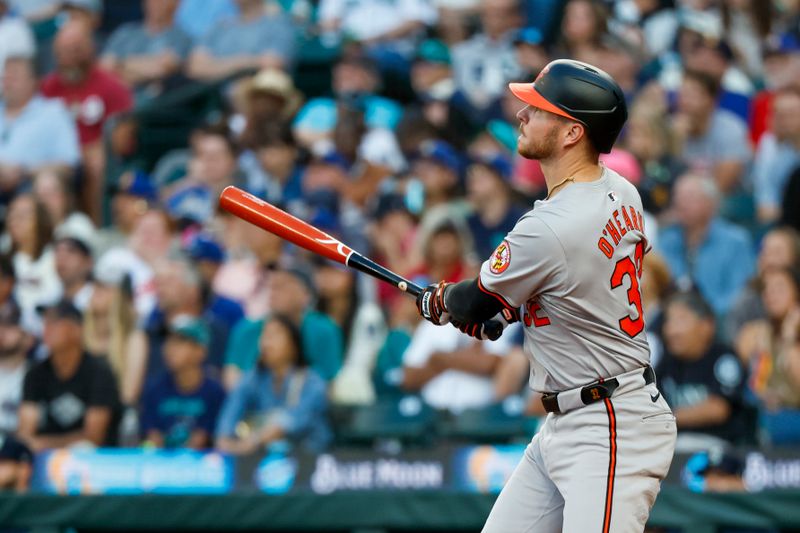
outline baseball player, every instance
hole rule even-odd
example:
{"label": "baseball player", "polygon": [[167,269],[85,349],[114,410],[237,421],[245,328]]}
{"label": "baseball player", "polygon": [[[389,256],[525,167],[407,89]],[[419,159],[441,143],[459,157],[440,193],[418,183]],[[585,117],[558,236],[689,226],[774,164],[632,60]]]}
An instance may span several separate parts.
{"label": "baseball player", "polygon": [[548,416],[497,500],[484,527],[485,532],[587,533],[641,532],[672,459],[676,435],[675,417],[657,389],[646,340],[640,288],[643,255],[648,251],[641,200],[634,186],[616,173],[598,163],[598,154],[610,151],[628,116],[623,91],[608,74],[590,65],[570,60],[550,62],[533,83],[511,83],[510,90],[527,105],[519,113],[518,152],[526,158],[540,160],[549,194],[522,217],[486,262],[477,278],[453,284],[443,282],[427,287],[416,301],[421,315],[436,324],[452,323],[471,336],[483,337],[482,321],[495,317],[507,323],[522,319],[525,332],[525,350],[531,362],[531,388],[541,393]]}

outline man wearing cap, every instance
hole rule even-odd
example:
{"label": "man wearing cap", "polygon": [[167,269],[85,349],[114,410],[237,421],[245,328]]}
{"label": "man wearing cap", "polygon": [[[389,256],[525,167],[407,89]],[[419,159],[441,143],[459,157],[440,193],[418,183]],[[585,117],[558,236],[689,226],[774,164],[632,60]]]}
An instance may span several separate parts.
{"label": "man wearing cap", "polygon": [[142,171],[127,171],[120,176],[116,183],[110,187],[113,224],[109,227],[100,229],[98,233],[96,247],[99,258],[105,252],[117,246],[124,246],[128,238],[138,222],[151,206],[156,205],[158,197],[158,189],[150,176]]}
{"label": "man wearing cap", "polygon": [[17,429],[19,406],[21,402],[23,380],[28,369],[27,356],[34,344],[34,338],[20,327],[21,312],[14,300],[8,300],[0,306],[0,435],[16,433]]}
{"label": "man wearing cap", "polygon": [[54,250],[55,268],[62,285],[63,293],[62,297],[70,301],[81,311],[85,311],[91,298],[93,287],[91,280],[91,275],[93,267],[93,256],[92,243],[88,235],[71,234],[64,232],[60,235],[56,235]]}
{"label": "man wearing cap", "polygon": [[[676,294],[669,300],[664,309],[665,317],[663,332],[665,351],[657,367],[661,387],[668,402],[673,406],[678,428],[683,433],[697,433],[734,442],[751,431],[735,413],[741,412],[743,403],[742,386],[746,377],[738,358],[731,348],[716,342],[716,322],[713,310],[698,292]],[[707,439],[701,442],[709,444],[713,439]]]}
{"label": "man wearing cap", "polygon": [[571,59],[548,63],[533,83],[512,83],[509,90],[526,105],[517,114],[520,123],[516,149],[523,157],[540,161],[549,194],[522,217],[486,261],[477,277],[452,284],[444,281],[426,287],[416,300],[421,317],[439,325],[452,321],[464,334],[486,339],[484,321],[491,319],[504,323],[523,321],[524,349],[530,363],[532,389],[541,395],[541,405],[549,414],[496,501],[484,527],[486,533],[516,533],[641,532],[670,465],[676,438],[675,417],[656,386],[646,334],[639,283],[644,255],[649,249],[639,193],[628,180],[599,163],[599,154],[610,152],[627,119],[626,99],[621,87],[605,71]]}
{"label": "man wearing cap", "polygon": [[44,319],[43,342],[50,352],[50,356],[33,367],[25,377],[23,388],[23,399],[19,412],[19,424],[18,435],[35,451],[87,443],[95,446],[114,445],[120,406],[116,380],[106,360],[89,355],[84,351],[82,337],[83,330],[81,313],[70,301],[62,300],[48,307],[40,308]]}
{"label": "man wearing cap", "polygon": [[13,436],[0,434],[0,492],[7,490],[12,490],[20,493],[28,490],[32,473],[33,453],[25,444]]}
{"label": "man wearing cap", "polygon": [[222,320],[229,328],[233,328],[244,316],[244,312],[242,306],[234,300],[214,292],[213,285],[216,275],[225,259],[226,255],[221,245],[208,234],[198,233],[190,242],[187,248],[187,254],[194,261],[201,278],[206,302],[206,312]]}
{"label": "man wearing cap", "polygon": [[139,22],[130,22],[119,27],[111,34],[100,58],[100,64],[132,86],[137,87],[137,92],[140,96],[152,98],[162,91],[161,83],[171,76],[178,73],[191,48],[191,39],[174,25],[174,17],[178,4],[178,0],[143,0],[144,21]]}
{"label": "man wearing cap", "polygon": [[170,328],[163,350],[167,370],[159,376],[144,393],[142,401],[142,431],[148,441],[158,447],[204,449],[210,447],[218,415],[226,394],[218,381],[210,377],[204,363],[210,343],[210,331],[203,321],[190,318],[178,321]]}

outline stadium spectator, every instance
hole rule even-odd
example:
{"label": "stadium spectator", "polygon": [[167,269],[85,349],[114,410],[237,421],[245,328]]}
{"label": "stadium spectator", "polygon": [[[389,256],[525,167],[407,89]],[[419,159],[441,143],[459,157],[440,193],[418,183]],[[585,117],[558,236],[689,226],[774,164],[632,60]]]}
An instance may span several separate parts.
{"label": "stadium spectator", "polygon": [[124,246],[143,215],[147,213],[150,207],[154,207],[157,201],[158,189],[148,174],[138,171],[130,171],[122,174],[115,185],[110,186],[112,218],[112,225],[98,231],[98,254],[118,246]]}
{"label": "stadium spectator", "polygon": [[162,92],[168,79],[179,72],[191,48],[191,40],[183,31],[175,26],[174,19],[179,0],[142,0],[144,19],[140,22],[130,22],[119,27],[110,35],[100,58],[100,64],[105,68],[136,89],[137,95],[141,98],[152,98]]}
{"label": "stadium spectator", "polygon": [[342,331],[344,345],[346,349],[341,370],[337,374],[332,385],[331,400],[338,404],[368,404],[374,402],[375,396],[370,376],[378,352],[384,343],[387,332],[382,310],[370,295],[376,292],[372,278],[360,278],[353,269],[329,261],[323,260],[318,262],[315,272],[315,284],[319,289],[318,310],[331,318]]}
{"label": "stadium spectator", "polygon": [[95,263],[93,277],[93,290],[84,315],[84,331],[85,349],[92,356],[107,358],[119,386],[121,401],[127,409],[138,404],[147,363],[146,338],[142,330],[136,328],[138,319],[134,305],[132,281],[126,271],[126,266],[119,261],[119,257],[110,254],[102,257]]}
{"label": "stadium spectator", "polygon": [[94,288],[92,280],[93,258],[92,242],[86,234],[63,232],[61,235],[57,235],[53,245],[55,268],[62,287],[62,298],[69,301],[83,313],[89,304]]}
{"label": "stadium spectator", "polygon": [[461,155],[445,142],[437,140],[422,143],[411,168],[414,183],[417,188],[417,198],[412,197],[408,207],[416,214],[421,216],[420,227],[424,234],[418,238],[424,241],[424,236],[445,220],[455,224],[462,224],[469,211],[469,205],[458,196],[462,186],[463,161]]}
{"label": "stadium spectator", "polygon": [[340,120],[339,114],[343,106],[350,108],[356,107],[364,113],[364,124],[368,130],[377,130],[379,135],[384,136],[395,128],[402,115],[402,108],[396,101],[377,95],[381,81],[380,73],[372,60],[360,54],[346,54],[333,66],[331,82],[333,98],[322,97],[309,100],[300,110],[293,122],[293,129],[299,144],[319,154],[329,151],[332,144],[335,127]]}
{"label": "stadium spectator", "polygon": [[423,35],[427,26],[433,25],[436,21],[436,12],[429,0],[405,0],[395,3],[389,3],[373,0],[321,0],[318,12],[319,27],[327,45],[346,38],[361,44],[365,51],[379,63],[383,70],[403,72],[407,71],[407,61],[413,53],[417,39]]}
{"label": "stadium spectator", "polygon": [[210,342],[210,333],[203,321],[189,320],[178,322],[171,326],[164,347],[164,356],[167,368],[145,392],[142,404],[142,432],[148,442],[158,447],[204,449],[211,447],[218,416],[226,395],[220,383],[210,376],[204,364]]}
{"label": "stadium spectator", "polygon": [[14,290],[14,297],[21,307],[23,315],[23,326],[33,332],[40,333],[41,323],[35,309],[37,305],[51,303],[59,297],[62,289],[56,270],[52,244],[53,230],[46,208],[31,194],[20,194],[14,198],[9,207],[7,219],[8,245],[7,251],[11,253],[17,281]]}
{"label": "stadium spectator", "polygon": [[7,254],[0,254],[0,306],[1,306],[10,301],[16,302],[14,298],[14,290],[16,281],[16,277],[12,258]]}
{"label": "stadium spectator", "polygon": [[98,29],[102,21],[103,7],[102,0],[66,0],[61,2],[61,12],[66,16],[67,20],[73,21],[73,20],[85,25],[93,31]]}
{"label": "stadium spectator", "polygon": [[29,175],[47,167],[68,174],[80,161],[77,131],[73,120],[60,102],[45,99],[38,95],[36,77],[32,60],[24,58],[11,57],[6,60],[2,81],[3,100],[0,109],[0,197],[6,202],[19,186],[25,184]]}
{"label": "stadium spectator", "polygon": [[[299,268],[284,268],[272,272],[268,279],[270,312],[284,315],[290,318],[301,333],[302,348],[309,365],[326,381],[331,381],[339,371],[342,364],[344,347],[343,332],[331,318],[313,309],[313,301],[316,296],[316,288],[311,277],[306,271]],[[225,366],[225,385],[228,390],[239,381],[242,375],[252,369],[258,359],[259,339],[263,338],[268,320],[244,320],[234,328],[226,351]]]}
{"label": "stadium spectator", "polygon": [[702,437],[698,442],[690,444],[690,437],[680,433],[700,434],[733,442],[744,436],[736,412],[741,407],[745,376],[738,359],[729,347],[715,342],[716,324],[713,310],[697,292],[675,294],[666,305],[663,331],[665,351],[656,369],[659,380],[659,387],[672,408],[676,418],[679,432],[679,440],[686,442],[686,446],[698,445],[703,448],[712,441]]}
{"label": "stadium spectator", "polygon": [[784,226],[774,228],[764,235],[758,256],[755,275],[737,296],[726,319],[723,339],[735,339],[741,331],[745,323],[766,318],[761,295],[764,274],[773,269],[800,269],[800,236],[797,231],[789,227]]}
{"label": "stadium spectator", "polygon": [[207,364],[218,372],[222,367],[224,354],[231,328],[225,316],[218,315],[218,310],[209,306],[203,295],[203,282],[195,266],[185,258],[174,258],[170,257],[157,263],[155,271],[155,282],[158,305],[146,319],[143,327],[148,338],[146,385],[164,371],[164,355],[163,350],[169,329],[181,321],[190,318],[204,322],[210,331]]}
{"label": "stadium spectator", "polygon": [[517,62],[522,70],[519,79],[529,80],[536,78],[541,71],[550,61],[550,56],[544,42],[544,36],[538,28],[534,27],[526,27],[517,31],[513,40],[514,48]]}
{"label": "stadium spectator", "polygon": [[76,209],[74,189],[67,179],[50,169],[46,169],[37,173],[33,180],[32,188],[37,200],[44,204],[48,212],[54,228],[54,234],[58,235],[64,232],[75,232],[85,235],[95,235],[96,230],[90,218],[84,213]]}
{"label": "stadium spectator", "polygon": [[247,148],[253,149],[263,131],[273,126],[277,129],[282,128],[284,124],[291,121],[300,108],[303,98],[290,76],[280,69],[268,68],[260,71],[252,77],[237,85],[233,99],[233,104],[238,113],[229,120],[230,128],[237,134],[239,144]]}
{"label": "stadium spectator", "polygon": [[603,3],[597,0],[571,0],[565,4],[561,24],[560,39],[556,47],[556,57],[572,57],[588,51],[590,52],[601,45],[603,39],[608,33],[608,23],[609,15]]}
{"label": "stadium spectator", "polygon": [[679,285],[694,284],[712,306],[718,318],[722,318],[729,310],[735,299],[754,272],[755,256],[751,239],[745,230],[718,217],[719,191],[711,179],[692,174],[684,174],[675,184],[673,198],[673,209],[676,223],[664,228],[659,235],[659,248],[665,259],[674,278]]}
{"label": "stadium spectator", "polygon": [[50,356],[30,369],[26,375],[23,387],[23,400],[20,407],[18,435],[36,452],[46,449],[89,444],[96,446],[113,445],[116,441],[116,427],[119,411],[119,399],[116,381],[107,362],[103,359],[91,356],[84,351],[82,340],[82,314],[68,301],[62,301],[43,309],[44,327],[43,341],[49,350]]}
{"label": "stadium spectator", "polygon": [[768,270],[763,274],[762,300],[765,311],[765,318],[744,324],[737,342],[740,357],[750,368],[750,389],[758,398],[762,412],[761,421],[772,445],[800,444],[800,275],[794,270],[785,267]]}
{"label": "stadium spectator", "polygon": [[510,160],[498,153],[491,156],[478,159],[468,169],[466,182],[467,196],[474,211],[468,216],[467,221],[477,257],[481,260],[488,258],[526,211],[512,201],[510,183],[512,168]]}
{"label": "stadium spectator", "polygon": [[192,156],[189,162],[186,176],[162,192],[166,207],[172,218],[178,220],[184,219],[191,222],[201,224],[209,221],[215,211],[220,193],[228,185],[244,186],[244,177],[237,164],[238,150],[226,126],[207,126],[197,132],[192,147]]}
{"label": "stadium spectator", "polygon": [[210,32],[220,21],[237,16],[239,11],[235,0],[180,0],[175,17],[177,26],[195,42]]}
{"label": "stadium spectator", "polygon": [[29,367],[27,357],[35,342],[34,337],[27,333],[20,325],[21,317],[20,309],[12,299],[0,304],[0,437],[16,433],[18,424],[18,411],[22,399],[23,381]]}
{"label": "stadium spectator", "polygon": [[800,41],[797,36],[791,33],[773,35],[765,41],[764,52],[764,73],[763,80],[765,87],[754,96],[751,105],[751,115],[749,120],[750,134],[753,145],[757,145],[762,135],[768,130],[770,118],[772,114],[772,105],[775,92],[795,84],[800,74]]}
{"label": "stadium spectator", "polygon": [[186,254],[194,263],[201,278],[204,298],[208,312],[218,318],[229,328],[233,328],[244,316],[243,308],[238,302],[216,293],[213,288],[213,281],[219,271],[220,266],[225,258],[225,252],[220,245],[208,234],[199,233],[191,238],[186,247]]}
{"label": "stadium spectator", "polygon": [[637,160],[642,170],[642,177],[637,187],[640,193],[645,210],[657,216],[668,208],[670,203],[675,179],[686,170],[686,166],[675,154],[676,149],[674,135],[669,123],[668,115],[657,110],[652,110],[644,101],[632,107],[624,138],[624,146]]}
{"label": "stadium spectator", "polygon": [[0,434],[0,492],[6,490],[12,490],[18,493],[25,493],[29,488],[33,470],[33,464],[34,456],[31,450],[27,446],[12,435],[6,435]]}
{"label": "stadium spectator", "polygon": [[758,218],[761,223],[770,224],[781,218],[782,201],[788,180],[793,170],[800,165],[800,88],[793,87],[779,90],[775,93],[772,106],[772,124],[770,130],[761,137],[755,155],[752,178]]}
{"label": "stadium spectator", "polygon": [[682,144],[680,155],[694,172],[713,176],[720,190],[725,194],[730,194],[740,186],[743,173],[750,158],[750,146],[745,125],[741,120],[728,111],[716,108],[716,102],[720,92],[719,84],[713,77],[699,72],[687,71],[684,75],[678,98],[678,111],[673,117],[672,126],[678,137],[678,142]]}
{"label": "stadium spectator", "polygon": [[482,31],[468,40],[454,46],[451,51],[454,75],[457,88],[464,97],[467,108],[472,112],[473,119],[478,123],[488,118],[495,118],[497,102],[506,90],[506,82],[516,79],[522,74],[521,69],[517,62],[513,44],[514,31],[522,26],[521,6],[518,0],[487,0],[481,3],[480,16]]}
{"label": "stadium spectator", "polygon": [[251,454],[284,441],[305,451],[319,452],[325,449],[331,440],[331,432],[326,416],[327,406],[326,383],[308,364],[300,332],[291,318],[278,314],[267,319],[264,325],[264,332],[258,343],[258,360],[252,369],[247,372],[225,401],[216,431],[216,447],[222,451],[235,454]]}
{"label": "stadium spectator", "polygon": [[426,403],[434,408],[457,413],[470,408],[485,407],[502,398],[496,398],[494,377],[503,356],[507,354],[511,347],[509,331],[496,341],[477,341],[462,334],[455,327],[437,329],[423,320],[416,328],[410,343],[403,355],[403,369],[402,388],[408,391],[418,391]]}
{"label": "stadium spectator", "polygon": [[82,152],[83,172],[82,202],[84,208],[94,221],[99,221],[103,182],[105,169],[105,159],[102,143],[102,132],[107,121],[116,114],[129,110],[133,104],[133,98],[128,88],[114,75],[100,67],[95,58],[91,33],[85,24],[77,21],[70,21],[61,27],[54,42],[54,49],[57,63],[56,70],[42,81],[42,93],[49,98],[60,98],[72,113],[77,125]]}
{"label": "stadium spectator", "polygon": [[233,216],[225,216],[221,219],[226,248],[229,252],[225,261],[216,273],[212,286],[215,293],[241,303],[244,309],[246,318],[253,320],[263,318],[269,312],[269,279],[273,270],[279,265],[283,256],[284,242],[281,238]]}
{"label": "stadium spectator", "polygon": [[291,19],[280,12],[268,13],[262,0],[235,0],[240,12],[236,18],[220,20],[208,33],[198,40],[189,57],[187,68],[188,76],[195,79],[209,81],[220,80],[242,72],[270,68],[290,69],[294,60],[296,44],[295,28]]}
{"label": "stadium spectator", "polygon": [[624,35],[632,42],[636,43],[641,47],[644,54],[650,57],[654,57],[668,51],[673,45],[679,24],[679,17],[673,1],[632,0],[634,1],[614,2],[614,19],[624,26]]}
{"label": "stadium spectator", "polygon": [[762,51],[764,43],[769,37],[772,31],[773,21],[773,6],[769,3],[748,0],[744,2],[731,1],[721,2],[720,7],[724,33],[728,36],[732,50],[746,73],[753,79],[757,79],[763,75]]}
{"label": "stadium spectator", "polygon": [[248,134],[252,135],[247,139],[249,150],[244,151],[239,159],[239,164],[246,177],[248,191],[276,205],[282,205],[291,212],[300,212],[305,202],[303,198],[302,184],[305,168],[299,159],[299,150],[290,126],[284,123],[266,122],[255,131]]}
{"label": "stadium spectator", "polygon": [[12,12],[13,7],[9,0],[0,0],[0,76],[2,76],[4,67],[8,58],[25,58],[30,60],[34,59],[36,52],[36,44],[33,33],[24,18],[16,16]]}

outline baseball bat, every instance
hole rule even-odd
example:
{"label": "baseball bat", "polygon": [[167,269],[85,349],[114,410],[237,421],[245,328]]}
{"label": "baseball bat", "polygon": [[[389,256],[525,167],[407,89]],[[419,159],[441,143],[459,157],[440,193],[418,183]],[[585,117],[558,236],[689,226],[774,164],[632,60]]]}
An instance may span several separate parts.
{"label": "baseball bat", "polygon": [[[234,186],[228,186],[222,192],[220,198],[220,208],[244,220],[276,235],[302,248],[362,272],[393,285],[402,291],[416,297],[422,292],[423,288],[360,254],[326,233],[265,201],[258,198]],[[489,339],[494,340],[500,337],[503,330],[502,325],[494,319],[484,322],[484,330]]]}

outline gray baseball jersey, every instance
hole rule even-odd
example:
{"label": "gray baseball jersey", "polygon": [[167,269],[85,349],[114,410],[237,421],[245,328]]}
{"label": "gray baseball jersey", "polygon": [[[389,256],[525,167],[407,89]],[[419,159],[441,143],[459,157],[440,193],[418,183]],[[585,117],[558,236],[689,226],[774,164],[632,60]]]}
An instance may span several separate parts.
{"label": "gray baseball jersey", "polygon": [[650,354],[645,334],[639,283],[643,257],[647,249],[640,196],[633,185],[612,170],[605,168],[600,178],[592,182],[570,183],[551,199],[536,202],[533,209],[524,215],[492,255],[482,266],[479,281],[482,289],[493,294],[512,307],[524,306],[525,351],[531,363],[531,387],[537,391],[548,392],[567,390],[644,366],[649,363]]}

